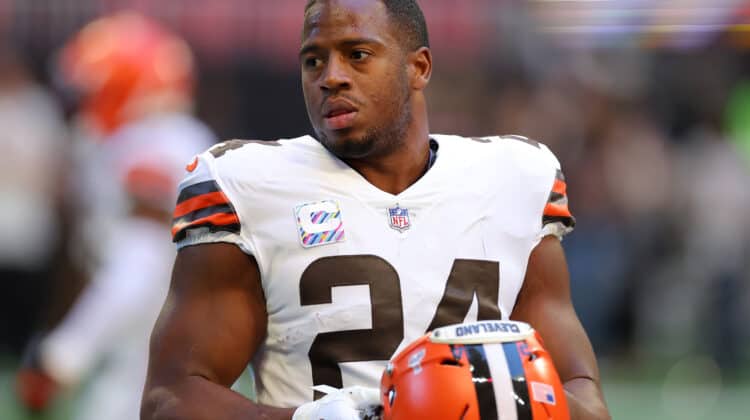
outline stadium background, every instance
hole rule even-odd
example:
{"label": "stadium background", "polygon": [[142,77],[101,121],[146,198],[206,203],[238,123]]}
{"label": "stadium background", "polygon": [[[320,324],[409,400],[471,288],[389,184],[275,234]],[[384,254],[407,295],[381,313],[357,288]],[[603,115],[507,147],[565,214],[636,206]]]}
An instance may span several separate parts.
{"label": "stadium background", "polygon": [[[422,0],[435,55],[435,74],[429,91],[432,131],[473,135],[520,134],[544,141],[559,156],[568,179],[572,210],[579,222],[576,230],[564,243],[569,259],[575,305],[598,353],[607,399],[615,419],[734,419],[743,417],[746,396],[750,394],[749,264],[750,226],[750,2],[737,0],[428,0]],[[311,132],[302,99],[296,58],[304,0],[195,0],[0,0],[0,50],[5,64],[12,51],[24,62],[33,78],[58,99],[62,112],[70,112],[68,97],[55,86],[53,55],[68,36],[97,15],[132,8],[158,18],[184,36],[197,55],[200,72],[196,113],[223,138],[271,139]],[[31,284],[14,284],[13,278],[4,278],[2,304],[23,302],[23,310],[5,319],[0,344],[0,419],[26,419],[13,400],[12,377],[18,361],[12,342],[40,323],[38,313],[57,315],[85,281],[69,258],[64,222],[50,240],[58,256],[48,265],[57,275]],[[68,395],[50,412],[34,418],[66,419],[77,395]],[[64,151],[68,135],[62,132],[49,154]],[[0,250],[10,249],[13,237],[2,236]],[[19,174],[1,171],[6,186]],[[0,207],[0,220],[13,216]],[[4,167],[14,156],[4,155],[0,159]],[[43,125],[46,113],[34,117]]]}

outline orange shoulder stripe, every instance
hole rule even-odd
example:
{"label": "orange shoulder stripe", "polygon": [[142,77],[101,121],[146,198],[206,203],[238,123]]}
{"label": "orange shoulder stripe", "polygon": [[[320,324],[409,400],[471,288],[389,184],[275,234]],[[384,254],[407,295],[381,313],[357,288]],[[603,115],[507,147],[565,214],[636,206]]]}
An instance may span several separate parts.
{"label": "orange shoulder stripe", "polygon": [[569,210],[567,204],[559,205],[561,204],[556,204],[549,202],[545,207],[543,214],[546,216],[552,216],[573,217]]}
{"label": "orange shoulder stripe", "polygon": [[566,194],[566,182],[558,178],[556,178],[552,188],[552,192],[564,195]]}
{"label": "orange shoulder stripe", "polygon": [[197,210],[216,205],[228,204],[229,200],[223,192],[218,191],[204,194],[191,198],[180,203],[175,208],[173,218],[178,218]]}

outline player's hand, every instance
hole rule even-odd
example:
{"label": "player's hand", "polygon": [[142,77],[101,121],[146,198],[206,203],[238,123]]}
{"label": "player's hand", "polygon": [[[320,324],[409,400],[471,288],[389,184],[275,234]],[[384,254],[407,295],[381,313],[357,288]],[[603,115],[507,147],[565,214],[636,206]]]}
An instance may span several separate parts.
{"label": "player's hand", "polygon": [[16,389],[19,400],[27,409],[36,412],[45,410],[51,403],[56,395],[58,394],[59,388],[58,384],[51,378],[42,371],[28,368],[21,368],[17,374],[16,379]]}
{"label": "player's hand", "polygon": [[17,396],[22,405],[28,409],[35,412],[45,410],[51,403],[57,395],[60,389],[59,385],[45,370],[42,366],[40,353],[41,333],[30,340],[24,352],[20,366],[16,376],[16,390]]}
{"label": "player's hand", "polygon": [[380,408],[380,389],[356,386],[339,389],[328,387],[316,387],[318,391],[327,392],[327,395],[317,401],[309,402],[297,408],[291,420],[351,420],[374,419],[379,418]]}

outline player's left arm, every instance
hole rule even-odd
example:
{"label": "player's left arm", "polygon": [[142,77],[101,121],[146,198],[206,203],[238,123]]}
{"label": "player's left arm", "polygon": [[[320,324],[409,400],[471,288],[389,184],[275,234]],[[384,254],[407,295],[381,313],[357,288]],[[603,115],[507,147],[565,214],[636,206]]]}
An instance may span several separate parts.
{"label": "player's left arm", "polygon": [[571,420],[605,419],[611,418],[603,396],[597,364],[592,346],[574,310],[570,295],[569,274],[565,255],[559,239],[551,234],[542,239],[530,255],[524,283],[510,319],[527,322],[540,333],[544,341],[544,345],[552,357],[566,391]]}

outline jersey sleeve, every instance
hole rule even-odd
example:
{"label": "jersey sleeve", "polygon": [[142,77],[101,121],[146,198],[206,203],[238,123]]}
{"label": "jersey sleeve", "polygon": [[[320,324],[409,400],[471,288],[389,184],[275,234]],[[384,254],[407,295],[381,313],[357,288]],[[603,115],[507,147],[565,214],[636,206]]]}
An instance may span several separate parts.
{"label": "jersey sleeve", "polygon": [[186,168],[187,174],[179,186],[179,194],[173,215],[171,231],[173,241],[179,249],[187,246],[205,243],[215,243],[222,242],[236,244],[246,252],[252,254],[252,250],[247,241],[243,240],[241,233],[241,223],[237,210],[228,193],[223,187],[215,166],[215,158],[211,153],[207,152],[196,157]]}
{"label": "jersey sleeve", "polygon": [[[496,136],[505,147],[502,151],[512,156],[516,164],[516,169],[526,177],[526,184],[533,197],[533,213],[536,218],[541,209],[541,223],[535,226],[542,226],[537,233],[539,239],[549,235],[554,235],[560,240],[574,229],[576,221],[569,209],[566,183],[559,161],[555,155],[545,144],[526,137],[515,135]],[[489,142],[492,138],[479,139],[473,139],[482,142]]]}
{"label": "jersey sleeve", "polygon": [[560,168],[556,158],[555,159],[556,166],[555,171],[555,176],[549,196],[543,211],[541,236],[553,235],[562,241],[562,238],[573,230],[576,222],[569,209],[565,178]]}

